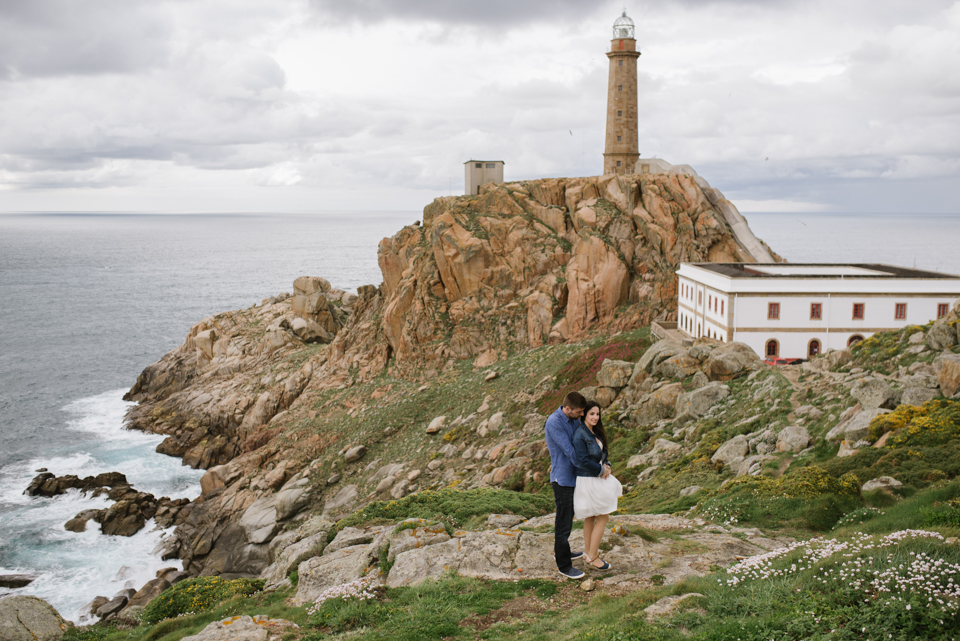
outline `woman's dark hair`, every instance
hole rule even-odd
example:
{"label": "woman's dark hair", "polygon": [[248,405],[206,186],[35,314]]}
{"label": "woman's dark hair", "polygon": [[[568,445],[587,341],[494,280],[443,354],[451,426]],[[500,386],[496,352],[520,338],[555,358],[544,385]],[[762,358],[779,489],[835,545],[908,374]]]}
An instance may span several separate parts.
{"label": "woman's dark hair", "polygon": [[586,416],[592,408],[596,407],[601,413],[597,423],[593,428],[593,432],[601,441],[603,445],[603,449],[608,449],[607,437],[602,422],[602,409],[598,403],[594,401],[587,401],[583,419],[585,425]]}

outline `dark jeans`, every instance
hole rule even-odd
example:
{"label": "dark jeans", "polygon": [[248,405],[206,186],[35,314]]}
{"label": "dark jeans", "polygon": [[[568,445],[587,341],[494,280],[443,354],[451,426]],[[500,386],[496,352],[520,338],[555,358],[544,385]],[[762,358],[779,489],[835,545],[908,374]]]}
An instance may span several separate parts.
{"label": "dark jeans", "polygon": [[571,551],[568,540],[571,532],[574,514],[574,487],[561,486],[557,482],[552,482],[556,508],[554,553],[557,566],[560,571],[565,571],[572,568]]}

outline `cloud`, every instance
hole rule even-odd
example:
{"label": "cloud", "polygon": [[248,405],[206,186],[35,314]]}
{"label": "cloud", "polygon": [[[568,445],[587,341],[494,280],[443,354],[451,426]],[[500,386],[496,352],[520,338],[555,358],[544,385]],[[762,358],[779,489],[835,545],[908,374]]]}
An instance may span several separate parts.
{"label": "cloud", "polygon": [[[102,209],[112,193],[126,206],[140,193],[155,199],[160,187],[184,193],[183,202],[221,202],[214,210],[253,206],[294,209],[348,205],[354,208],[419,208],[433,196],[461,189],[462,163],[471,156],[505,159],[507,179],[596,174],[601,169],[610,28],[623,4],[565,0],[487,3],[290,0],[110,1],[83,6],[64,0],[0,1],[0,188],[5,188],[2,208],[44,207],[71,194]],[[691,0],[677,3],[642,2],[626,8],[638,25],[641,154],[689,164],[730,197],[758,207],[866,208],[911,200],[895,195],[897,183],[925,210],[956,209],[945,185],[960,177],[960,30],[960,3],[932,0],[917,6],[859,0],[831,5],[798,1]]]}
{"label": "cloud", "polygon": [[591,15],[596,11],[598,5],[576,0],[487,0],[480,2],[461,0],[354,0],[347,2],[336,0],[309,0],[310,8],[323,18],[341,23],[347,22],[362,25],[369,25],[394,20],[422,23],[436,23],[452,26],[497,26],[512,30],[535,24],[565,22]]}

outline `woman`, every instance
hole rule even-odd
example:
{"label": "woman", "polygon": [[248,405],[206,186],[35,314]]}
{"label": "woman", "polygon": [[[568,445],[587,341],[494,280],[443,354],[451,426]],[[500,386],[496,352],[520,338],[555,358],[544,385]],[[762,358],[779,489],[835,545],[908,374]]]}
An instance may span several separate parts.
{"label": "woman", "polygon": [[618,509],[617,499],[622,495],[622,485],[610,472],[608,457],[609,453],[606,436],[602,423],[600,406],[591,400],[586,407],[582,423],[574,434],[573,443],[577,459],[577,479],[574,497],[575,518],[584,520],[584,558],[589,566],[601,570],[611,570],[611,565],[599,558],[599,548],[610,513]]}

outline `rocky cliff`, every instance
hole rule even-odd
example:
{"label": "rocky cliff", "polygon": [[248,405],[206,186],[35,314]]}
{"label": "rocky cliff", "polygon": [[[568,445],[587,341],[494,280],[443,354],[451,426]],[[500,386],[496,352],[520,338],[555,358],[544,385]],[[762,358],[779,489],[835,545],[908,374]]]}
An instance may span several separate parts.
{"label": "rocky cliff", "polygon": [[[292,295],[282,294],[251,308],[213,316],[192,327],[184,343],[144,371],[126,398],[140,402],[128,415],[131,427],[169,436],[157,450],[211,471],[204,478],[204,495],[181,512],[177,538],[169,543],[167,554],[181,556],[193,572],[255,574],[271,559],[268,545],[286,520],[317,500],[333,501],[335,511],[378,496],[357,495],[369,484],[379,487],[389,478],[387,490],[395,496],[451,482],[440,469],[414,463],[413,448],[424,448],[419,423],[434,418],[407,407],[397,420],[398,408],[439,381],[466,381],[472,368],[489,368],[511,355],[545,346],[577,343],[588,337],[633,330],[675,313],[675,270],[682,261],[769,261],[769,251],[749,233],[742,218],[730,220],[722,196],[689,170],[655,174],[543,180],[485,186],[480,195],[439,198],[425,208],[423,220],[382,241],[377,254],[384,280],[379,287],[363,286],[356,295],[332,289],[322,277],[297,278]],[[320,470],[337,470],[350,446],[364,451],[375,444],[407,448],[391,470],[366,469],[364,483],[343,486]],[[514,452],[519,442],[499,448],[470,447],[473,483],[503,483],[512,474],[532,471],[515,461],[509,466],[487,464]],[[542,387],[529,389],[513,403],[529,406],[510,418],[527,436],[535,436],[538,418],[521,418]],[[481,432],[493,438],[504,430],[489,403],[474,402],[479,389],[460,405],[482,406],[475,413],[488,418]],[[441,420],[434,432],[467,427],[469,410],[459,420]],[[519,375],[516,384],[526,388],[540,363]],[[543,459],[531,440],[525,461]]]}

